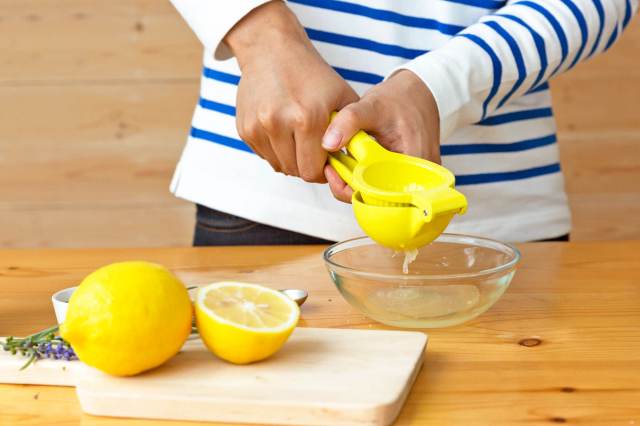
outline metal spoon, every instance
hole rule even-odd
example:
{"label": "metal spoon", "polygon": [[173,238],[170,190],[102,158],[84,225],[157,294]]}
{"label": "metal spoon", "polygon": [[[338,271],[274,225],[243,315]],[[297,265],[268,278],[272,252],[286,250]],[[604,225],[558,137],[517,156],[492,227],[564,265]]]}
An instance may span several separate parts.
{"label": "metal spoon", "polygon": [[286,295],[294,301],[300,306],[304,304],[308,297],[308,292],[302,289],[281,289],[279,291]]}

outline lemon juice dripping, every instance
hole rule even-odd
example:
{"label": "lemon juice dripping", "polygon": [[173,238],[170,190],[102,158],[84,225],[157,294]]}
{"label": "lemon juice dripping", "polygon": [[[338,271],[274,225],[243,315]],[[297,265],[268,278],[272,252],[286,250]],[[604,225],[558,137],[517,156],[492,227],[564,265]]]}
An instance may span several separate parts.
{"label": "lemon juice dripping", "polygon": [[418,255],[419,251],[417,248],[413,248],[415,249],[408,249],[404,250],[404,258],[402,268],[402,270],[404,274],[408,274],[409,272],[409,265],[414,262]]}

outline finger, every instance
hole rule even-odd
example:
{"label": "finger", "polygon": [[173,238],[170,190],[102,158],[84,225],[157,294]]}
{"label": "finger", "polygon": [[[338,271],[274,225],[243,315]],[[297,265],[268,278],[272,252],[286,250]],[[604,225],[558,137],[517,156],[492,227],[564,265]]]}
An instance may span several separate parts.
{"label": "finger", "polygon": [[282,132],[269,135],[270,146],[277,157],[283,173],[290,176],[299,176],[298,166],[296,160],[296,148],[294,139],[292,133]]}
{"label": "finger", "polygon": [[327,153],[323,148],[321,144],[323,129],[319,120],[317,123],[306,124],[299,127],[294,136],[296,148],[296,158],[300,177],[307,182],[322,183],[327,182],[323,172],[327,157]]}
{"label": "finger", "polygon": [[326,130],[322,140],[322,146],[328,151],[336,151],[344,147],[347,143],[360,129],[369,130],[375,125],[376,121],[375,112],[371,103],[361,99],[360,101],[348,105],[338,112]]}
{"label": "finger", "polygon": [[258,121],[265,132],[272,150],[277,158],[281,168],[282,173],[293,176],[298,176],[298,172],[296,158],[295,145],[291,128],[283,119],[279,111],[273,111],[267,110],[262,112],[258,111],[257,116]]}
{"label": "finger", "polygon": [[283,173],[283,168],[278,157],[274,151],[268,138],[265,134],[262,139],[255,145],[255,149],[252,145],[252,148],[258,155],[269,163],[275,172]]}
{"label": "finger", "polygon": [[276,172],[281,172],[282,168],[278,159],[271,147],[269,140],[263,128],[258,123],[247,124],[241,117],[237,117],[236,122],[236,126],[238,134],[243,142],[247,144],[255,154],[267,161]]}
{"label": "finger", "polygon": [[351,203],[353,191],[340,177],[336,171],[330,165],[326,165],[324,169],[324,173],[329,185],[330,189],[332,193],[335,198],[346,203]]}

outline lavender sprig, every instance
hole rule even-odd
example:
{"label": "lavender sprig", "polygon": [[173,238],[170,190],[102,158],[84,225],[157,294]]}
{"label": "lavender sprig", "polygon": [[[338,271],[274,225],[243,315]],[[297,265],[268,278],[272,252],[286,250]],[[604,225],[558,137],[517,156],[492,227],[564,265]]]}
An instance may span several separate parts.
{"label": "lavender sprig", "polygon": [[29,358],[20,370],[22,370],[26,368],[38,359],[45,358],[70,361],[78,358],[69,343],[57,335],[58,329],[58,325],[48,328],[37,333],[21,338],[10,336],[4,342],[0,342],[3,350],[9,352],[13,355],[21,355]]}

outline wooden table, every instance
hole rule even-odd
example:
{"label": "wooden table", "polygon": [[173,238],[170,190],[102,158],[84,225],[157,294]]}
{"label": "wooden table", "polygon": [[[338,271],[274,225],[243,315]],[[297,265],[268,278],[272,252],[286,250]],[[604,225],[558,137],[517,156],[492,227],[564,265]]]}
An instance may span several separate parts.
{"label": "wooden table", "polygon": [[[397,424],[467,425],[560,424],[640,425],[640,242],[612,242],[608,243],[542,243],[522,245],[523,261],[510,289],[490,311],[466,325],[431,331],[425,364]],[[310,296],[302,311],[301,325],[318,327],[381,328],[349,307],[335,290],[325,270],[321,257],[322,246],[298,247],[44,250],[0,250],[0,335],[26,334],[54,323],[49,297],[55,290],[77,284],[91,270],[109,262],[133,259],[156,261],[168,266],[189,284],[225,279],[236,279],[262,283],[275,287],[303,287],[309,290]],[[179,424],[175,422],[121,420],[88,416],[81,413],[72,388],[0,385],[0,425],[126,425]]]}

